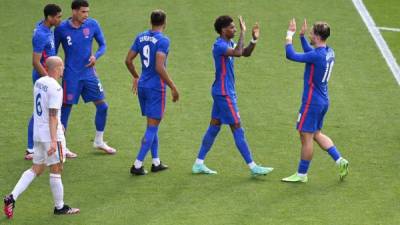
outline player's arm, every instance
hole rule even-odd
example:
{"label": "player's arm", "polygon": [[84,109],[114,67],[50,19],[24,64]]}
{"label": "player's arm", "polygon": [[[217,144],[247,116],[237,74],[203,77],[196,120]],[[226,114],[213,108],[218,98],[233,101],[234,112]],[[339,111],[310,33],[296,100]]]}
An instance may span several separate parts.
{"label": "player's arm", "polygon": [[57,146],[57,135],[58,117],[58,109],[53,108],[49,108],[49,125],[50,135],[51,141],[50,148],[48,151],[48,155],[52,155],[56,150]]}
{"label": "player's arm", "polygon": [[45,48],[47,37],[46,37],[39,35],[35,35],[32,40],[33,49],[32,60],[32,64],[34,68],[40,75],[41,76],[47,76],[48,74],[46,68],[41,64],[40,60],[42,56],[42,52],[46,49]]}
{"label": "player's arm", "polygon": [[125,60],[125,64],[127,68],[131,74],[133,78],[132,89],[133,93],[136,94],[137,94],[137,88],[139,77],[138,73],[137,72],[133,62],[136,57],[139,54],[135,51],[131,50],[130,49],[127,55]]}
{"label": "player's arm", "polygon": [[296,30],[296,23],[294,18],[290,20],[286,38],[286,48],[285,46],[286,52],[286,58],[290,60],[298,62],[311,63],[313,62],[315,57],[315,53],[313,51],[304,53],[299,53],[295,52],[292,42],[293,36],[295,34]]}
{"label": "player's arm", "polygon": [[307,30],[307,22],[305,18],[300,32],[300,38],[302,47],[304,52],[308,52],[313,50],[312,46],[309,43],[305,37],[306,36],[304,36]]}
{"label": "player's arm", "polygon": [[54,30],[54,40],[56,55],[58,54],[58,50],[61,43],[61,30],[60,30],[61,28],[60,27],[56,27]]}
{"label": "player's arm", "polygon": [[245,57],[250,57],[255,47],[259,37],[259,26],[257,22],[253,27],[252,30],[252,39],[249,44],[248,46],[243,49],[243,56]]}
{"label": "player's arm", "polygon": [[164,52],[158,51],[156,53],[156,71],[164,82],[170,87],[173,100],[173,102],[174,102],[178,101],[179,97],[179,94],[175,85],[171,78],[169,76],[165,66],[165,63],[167,56]]}
{"label": "player's arm", "polygon": [[312,63],[314,62],[316,57],[315,52],[311,51],[312,52],[300,53],[295,52],[293,45],[294,44],[287,44],[286,47],[286,58],[293,61],[307,63]]}
{"label": "player's arm", "polygon": [[47,76],[48,74],[46,68],[42,65],[40,61],[42,54],[42,53],[33,52],[32,57],[32,64],[35,69],[40,75],[41,76]]}
{"label": "player's arm", "polygon": [[62,102],[63,96],[63,92],[61,87],[57,87],[50,85],[47,92],[48,102],[49,125],[49,127],[51,142],[50,147],[48,151],[48,155],[52,154],[56,151],[57,147],[57,141],[58,137],[57,132],[57,127],[62,124],[58,124],[59,122],[58,114],[61,109]]}
{"label": "player's arm", "polygon": [[85,66],[87,67],[94,66],[97,60],[105,53],[106,49],[106,44],[104,36],[102,31],[99,25],[97,23],[97,29],[95,30],[94,37],[96,41],[98,44],[98,48],[94,56],[93,54],[89,59],[89,63]]}
{"label": "player's arm", "polygon": [[246,27],[244,22],[242,16],[239,16],[240,31],[239,38],[238,42],[235,48],[228,48],[226,52],[225,51],[225,56],[241,57],[243,55],[244,43],[244,34],[246,30]]}

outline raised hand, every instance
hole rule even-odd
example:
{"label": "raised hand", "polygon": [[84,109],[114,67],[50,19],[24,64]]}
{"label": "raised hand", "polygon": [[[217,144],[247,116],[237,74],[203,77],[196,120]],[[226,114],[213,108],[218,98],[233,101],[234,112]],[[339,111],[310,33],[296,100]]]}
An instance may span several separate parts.
{"label": "raised hand", "polygon": [[260,31],[258,22],[256,22],[252,29],[252,36],[254,40],[257,40],[259,37],[259,33]]}
{"label": "raised hand", "polygon": [[289,21],[289,25],[288,30],[294,32],[296,31],[296,22],[294,18]]}
{"label": "raised hand", "polygon": [[304,35],[306,32],[308,28],[307,27],[307,22],[305,18],[303,24],[301,28],[300,35]]}
{"label": "raised hand", "polygon": [[239,16],[239,22],[241,31],[244,32],[246,31],[246,26],[244,21],[242,17],[243,16]]}

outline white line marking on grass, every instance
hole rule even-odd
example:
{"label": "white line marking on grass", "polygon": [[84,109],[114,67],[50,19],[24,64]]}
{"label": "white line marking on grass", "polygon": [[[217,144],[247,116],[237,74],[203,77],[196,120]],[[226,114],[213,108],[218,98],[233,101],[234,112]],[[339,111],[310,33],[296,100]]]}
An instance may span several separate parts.
{"label": "white line marking on grass", "polygon": [[364,4],[362,0],[352,0],[353,3],[357,10],[361,16],[369,31],[380,51],[387,63],[397,82],[400,86],[400,69],[394,57],[387,44],[383,38],[380,32],[376,26],[375,23],[369,13]]}
{"label": "white line marking on grass", "polygon": [[395,28],[381,27],[377,27],[378,29],[383,30],[396,32],[400,32],[400,28]]}

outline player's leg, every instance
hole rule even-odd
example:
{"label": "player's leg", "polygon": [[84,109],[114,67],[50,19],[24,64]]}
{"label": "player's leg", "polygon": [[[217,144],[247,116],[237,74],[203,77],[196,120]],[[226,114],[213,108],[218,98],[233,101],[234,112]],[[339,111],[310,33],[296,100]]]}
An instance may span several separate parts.
{"label": "player's leg", "polygon": [[152,157],[152,164],[151,171],[153,172],[157,172],[162,171],[168,169],[168,166],[162,163],[159,157],[158,152],[158,145],[159,147],[158,138],[158,131],[154,137],[153,142],[150,148]]}
{"label": "player's leg", "polygon": [[154,138],[158,132],[158,128],[161,121],[162,120],[150,118],[148,116],[147,121],[147,127],[141,142],[141,146],[136,158],[135,162],[131,169],[131,173],[134,175],[144,175],[148,172],[144,169],[143,165],[143,162],[147,153],[152,145],[154,140]]}
{"label": "player's leg", "polygon": [[301,155],[297,171],[296,173],[288,177],[282,179],[282,181],[287,182],[302,182],[304,183],[308,181],[307,173],[313,156],[313,139],[314,133],[304,132],[299,132],[302,146],[301,147]]}
{"label": "player's leg", "polygon": [[33,119],[33,114],[30,119],[28,124],[27,141],[27,148],[25,154],[25,160],[32,160],[34,151],[33,150],[33,124],[34,120]]}
{"label": "player's leg", "polygon": [[251,153],[249,146],[245,137],[245,132],[243,128],[241,127],[240,123],[230,124],[230,126],[234,139],[235,143],[241,155],[250,169],[252,175],[254,176],[261,175],[265,175],[269,173],[274,169],[270,167],[264,167],[256,164],[253,159]]}
{"label": "player's leg", "polygon": [[314,139],[323,150],[327,151],[327,152],[336,163],[338,165],[339,169],[339,178],[342,180],[347,176],[348,172],[348,168],[349,164],[347,160],[342,157],[340,152],[336,147],[331,139],[320,131],[319,131],[315,133]]}
{"label": "player's leg", "polygon": [[4,198],[4,212],[8,218],[12,218],[15,205],[15,202],[18,198],[28,187],[36,177],[42,174],[45,168],[45,157],[44,147],[43,143],[39,142],[35,142],[34,145],[35,153],[33,156],[33,166],[24,172],[15,186],[11,193]]}
{"label": "player's leg", "polygon": [[260,166],[255,163],[252,157],[251,152],[245,137],[245,132],[241,125],[239,111],[237,104],[236,96],[221,96],[220,106],[221,112],[221,118],[223,122],[229,124],[233,135],[236,146],[246,163],[249,167],[251,171],[251,174],[255,176],[260,175],[265,175],[273,170],[273,168]]}
{"label": "player's leg", "polygon": [[212,117],[213,117],[210,122],[210,124],[203,138],[199,151],[197,158],[192,168],[192,173],[197,174],[217,174],[217,172],[210,169],[204,164],[204,160],[207,154],[211,148],[215,140],[215,139],[219,132],[221,127],[221,122],[218,118],[217,120],[218,114],[218,110],[215,105],[215,103],[214,103],[212,111]]}
{"label": "player's leg", "polygon": [[321,132],[321,130],[323,126],[324,119],[329,107],[327,104],[326,106],[324,106],[320,114],[320,117],[318,123],[318,128],[317,126],[318,131],[315,134],[314,139],[319,145],[322,149],[328,152],[328,153],[336,163],[338,165],[339,169],[339,176],[340,180],[343,180],[348,174],[348,172],[349,162],[341,156],[341,154],[334,144],[332,140],[326,135]]}
{"label": "player's leg", "polygon": [[[61,110],[61,119],[60,119],[66,133],[68,127],[68,123],[71,111],[72,111],[73,104],[77,104],[79,100],[79,96],[77,93],[81,87],[79,85],[79,81],[73,80],[63,80],[62,83],[64,95],[63,93],[63,104]],[[65,148],[67,158],[76,158],[78,155],[67,148]]]}
{"label": "player's leg", "polygon": [[318,131],[318,126],[320,115],[322,109],[319,107],[312,107],[309,105],[302,105],[300,109],[297,124],[297,129],[299,132],[301,143],[301,156],[297,172],[290,176],[282,179],[282,181],[289,182],[302,182],[304,183],[308,181],[307,173],[312,159],[313,153],[313,140],[315,132]]}
{"label": "player's leg", "polygon": [[62,181],[61,176],[63,169],[63,165],[65,154],[65,141],[57,141],[57,147],[56,152],[46,158],[46,163],[50,168],[49,181],[50,187],[53,197],[54,204],[55,206],[54,210],[54,214],[58,215],[69,214],[74,214],[79,213],[79,209],[70,207],[64,203],[64,189]]}
{"label": "player's leg", "polygon": [[82,80],[83,86],[81,93],[82,98],[86,102],[93,102],[96,108],[95,120],[94,121],[96,129],[95,140],[94,138],[93,147],[103,151],[108,154],[116,154],[116,149],[111,147],[105,142],[103,138],[106,125],[107,118],[108,112],[108,105],[105,100],[105,96],[103,88],[101,83],[97,76],[91,76],[89,79]]}
{"label": "player's leg", "polygon": [[[138,88],[138,96],[142,112],[142,115],[146,116],[147,120],[147,125],[146,130],[142,139],[141,146],[136,158],[135,162],[131,168],[131,174],[136,175],[145,175],[148,171],[144,170],[143,163],[145,157],[152,146],[154,142],[155,137],[158,133],[158,129],[164,113],[165,107],[165,93],[154,89],[146,88]],[[167,169],[169,166],[163,165],[160,160],[160,164],[155,169],[155,165],[152,165],[152,171],[156,172]]]}

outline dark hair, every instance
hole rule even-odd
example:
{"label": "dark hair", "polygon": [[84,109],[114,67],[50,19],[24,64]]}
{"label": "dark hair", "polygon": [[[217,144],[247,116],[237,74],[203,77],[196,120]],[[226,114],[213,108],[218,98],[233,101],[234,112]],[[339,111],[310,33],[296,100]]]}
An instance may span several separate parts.
{"label": "dark hair", "polygon": [[87,0],[73,0],[72,4],[71,5],[71,9],[75,10],[79,10],[82,7],[89,7],[89,4]]}
{"label": "dark hair", "polygon": [[55,4],[48,4],[44,7],[44,11],[43,9],[45,19],[49,16],[55,16],[62,11],[60,7],[61,6],[59,6]]}
{"label": "dark hair", "polygon": [[221,34],[223,28],[228,27],[233,21],[233,20],[230,16],[226,15],[222,15],[224,16],[219,16],[215,21],[214,25],[215,31],[219,34]]}
{"label": "dark hair", "polygon": [[316,22],[313,26],[313,33],[321,38],[321,40],[325,41],[330,35],[330,29],[329,25],[325,22]]}
{"label": "dark hair", "polygon": [[159,9],[152,11],[151,16],[151,24],[154,26],[159,26],[164,24],[166,19],[166,13],[162,10]]}

